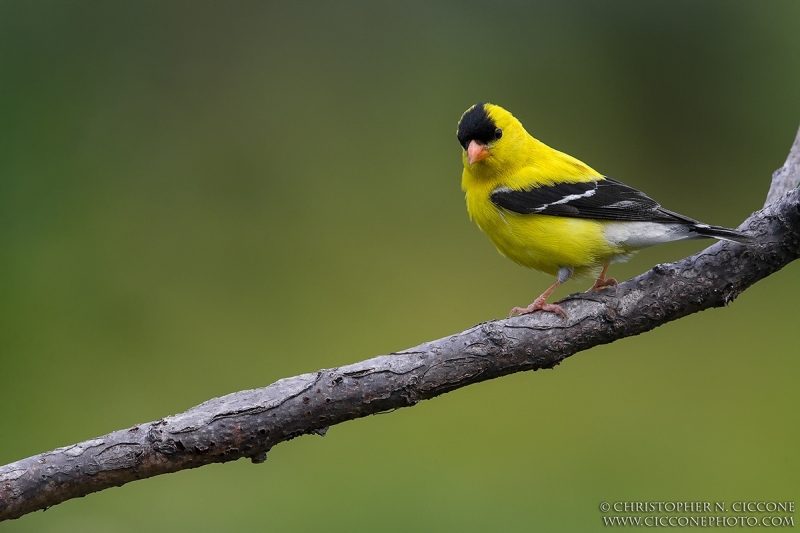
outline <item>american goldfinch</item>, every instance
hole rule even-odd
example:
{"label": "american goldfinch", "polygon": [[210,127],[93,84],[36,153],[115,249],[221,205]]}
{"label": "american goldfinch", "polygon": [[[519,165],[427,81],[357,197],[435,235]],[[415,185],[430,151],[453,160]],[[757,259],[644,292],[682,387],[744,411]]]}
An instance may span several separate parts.
{"label": "american goldfinch", "polygon": [[546,303],[546,299],[562,284],[574,276],[598,276],[590,291],[617,285],[616,279],[606,277],[609,263],[626,260],[639,249],[667,242],[708,237],[742,243],[752,242],[752,238],[736,230],[705,224],[665,209],[639,190],[602,175],[577,159],[553,149],[532,137],[512,114],[497,105],[479,102],[463,114],[457,127],[457,138],[463,149],[462,187],[465,193],[469,216],[491,240],[502,255],[523,266],[557,276],[557,281],[525,308],[514,307],[510,315],[531,313],[538,310],[556,313],[567,319],[566,313],[559,305]]}

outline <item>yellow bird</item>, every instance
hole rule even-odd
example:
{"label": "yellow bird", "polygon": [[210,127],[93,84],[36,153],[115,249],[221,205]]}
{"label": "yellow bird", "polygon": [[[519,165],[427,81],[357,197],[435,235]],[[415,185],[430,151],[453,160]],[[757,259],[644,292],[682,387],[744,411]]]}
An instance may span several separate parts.
{"label": "yellow bird", "polygon": [[465,193],[468,213],[504,256],[523,266],[557,276],[557,281],[527,307],[512,309],[511,315],[531,313],[540,310],[560,314],[566,321],[567,315],[559,305],[546,303],[547,297],[573,276],[598,276],[590,291],[617,285],[616,279],[605,277],[610,263],[627,260],[637,250],[662,243],[688,239],[713,238],[749,244],[754,239],[738,231],[706,224],[667,210],[639,190],[602,175],[577,159],[549,147],[531,136],[513,115],[497,105],[479,102],[464,113],[458,123],[457,138],[463,149],[462,187]]}

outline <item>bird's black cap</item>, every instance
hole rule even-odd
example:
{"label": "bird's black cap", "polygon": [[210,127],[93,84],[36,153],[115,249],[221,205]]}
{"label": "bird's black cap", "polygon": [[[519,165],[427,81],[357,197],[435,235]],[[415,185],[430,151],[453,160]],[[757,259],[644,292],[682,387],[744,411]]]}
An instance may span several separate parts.
{"label": "bird's black cap", "polygon": [[487,144],[496,138],[496,125],[488,115],[483,103],[479,102],[467,111],[462,117],[458,125],[457,134],[458,141],[465,150],[470,141],[475,140]]}

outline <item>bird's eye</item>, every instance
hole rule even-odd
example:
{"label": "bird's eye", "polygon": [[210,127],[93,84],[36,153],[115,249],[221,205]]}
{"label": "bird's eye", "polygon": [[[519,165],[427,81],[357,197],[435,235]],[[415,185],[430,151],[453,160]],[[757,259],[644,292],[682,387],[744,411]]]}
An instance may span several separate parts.
{"label": "bird's eye", "polygon": [[494,135],[495,139],[499,139],[501,138],[503,133],[502,130],[503,129],[497,128],[494,133]]}

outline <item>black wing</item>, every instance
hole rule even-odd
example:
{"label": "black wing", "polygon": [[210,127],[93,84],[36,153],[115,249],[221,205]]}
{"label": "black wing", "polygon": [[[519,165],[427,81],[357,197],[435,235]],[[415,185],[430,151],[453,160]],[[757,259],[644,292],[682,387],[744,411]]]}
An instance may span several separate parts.
{"label": "black wing", "polygon": [[537,214],[616,221],[641,221],[694,224],[695,220],[664,209],[655,201],[640,191],[610,178],[596,181],[577,183],[564,183],[521,190],[500,188],[493,191],[490,197],[492,202],[499,207],[519,214]]}

